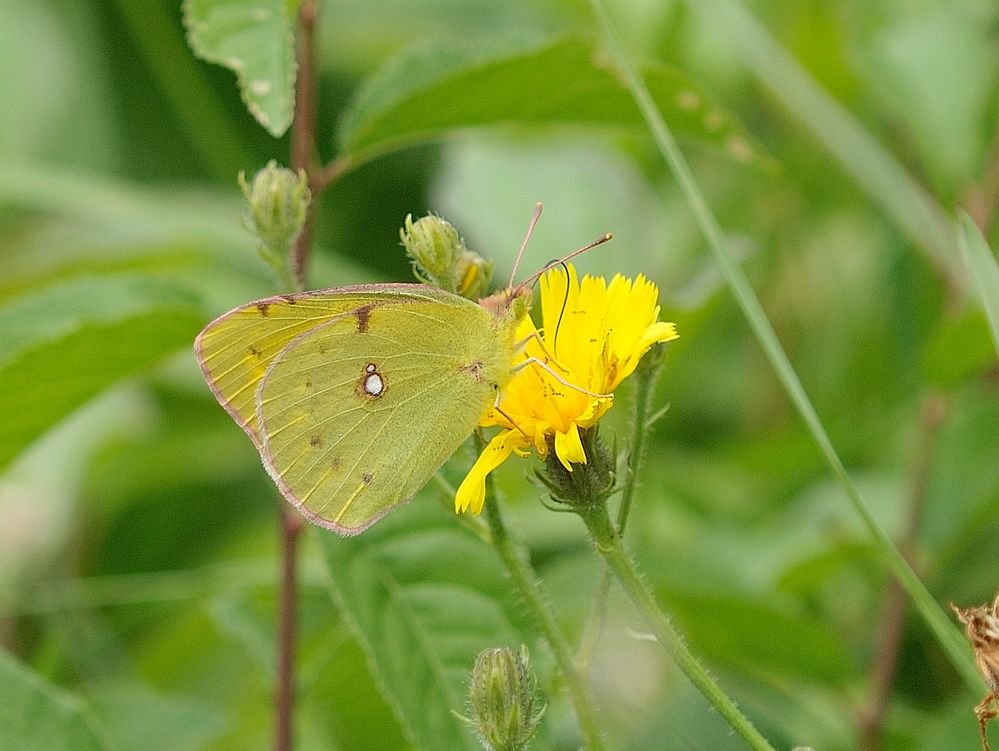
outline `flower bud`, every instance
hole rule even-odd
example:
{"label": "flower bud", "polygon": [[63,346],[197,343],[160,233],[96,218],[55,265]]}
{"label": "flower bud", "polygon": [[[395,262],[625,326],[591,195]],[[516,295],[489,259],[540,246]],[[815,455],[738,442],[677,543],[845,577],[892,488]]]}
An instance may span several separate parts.
{"label": "flower bud", "polygon": [[245,222],[248,229],[259,237],[263,258],[273,265],[284,264],[290,247],[302,230],[311,200],[311,194],[304,169],[296,173],[289,169],[278,166],[272,159],[266,167],[257,172],[252,181],[248,184],[243,173],[239,173],[239,183],[243,190],[248,206]]}
{"label": "flower bud", "polygon": [[570,506],[590,508],[606,502],[607,498],[614,492],[616,483],[616,452],[599,439],[598,425],[578,431],[587,463],[573,463],[571,472],[562,464],[553,445],[549,447],[543,472],[538,472],[537,476],[548,489],[553,500]]}
{"label": "flower bud", "polygon": [[420,282],[438,287],[471,298],[477,299],[485,294],[492,274],[492,263],[467,250],[464,242],[453,225],[440,217],[429,215],[414,222],[411,215],[407,215],[404,226],[400,231],[401,241],[413,264],[414,274]]}
{"label": "flower bud", "polygon": [[485,748],[491,751],[524,751],[536,731],[545,707],[535,712],[536,682],[530,670],[528,649],[522,645],[519,654],[507,648],[485,649],[477,656],[471,679],[469,701],[470,718],[462,718],[474,728]]}
{"label": "flower bud", "polygon": [[456,269],[456,292],[463,297],[475,300],[485,297],[489,292],[489,287],[492,277],[494,265],[492,260],[487,260],[472,251],[465,251],[459,260]]}

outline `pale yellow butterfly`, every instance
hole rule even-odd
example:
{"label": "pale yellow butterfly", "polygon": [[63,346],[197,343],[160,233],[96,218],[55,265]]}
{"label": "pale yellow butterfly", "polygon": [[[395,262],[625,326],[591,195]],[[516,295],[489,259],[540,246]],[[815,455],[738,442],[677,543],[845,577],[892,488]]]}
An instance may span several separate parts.
{"label": "pale yellow butterfly", "polygon": [[[216,398],[254,442],[266,469],[284,496],[311,521],[345,535],[358,534],[399,504],[412,498],[471,433],[485,410],[494,404],[512,375],[518,322],[530,311],[531,283],[541,272],[526,281],[476,302],[438,288],[415,284],[379,284],[352,286],[271,297],[242,305],[208,324],[195,341],[196,357]],[[517,258],[518,262],[540,213],[539,205]],[[607,235],[562,259],[567,259],[611,238]]]}

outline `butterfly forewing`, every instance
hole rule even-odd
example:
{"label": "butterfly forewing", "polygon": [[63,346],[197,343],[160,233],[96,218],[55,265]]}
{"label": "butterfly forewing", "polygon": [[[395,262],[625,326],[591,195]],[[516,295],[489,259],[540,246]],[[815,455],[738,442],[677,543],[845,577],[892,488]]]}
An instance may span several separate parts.
{"label": "butterfly forewing", "polygon": [[261,444],[256,419],[256,390],[268,367],[291,340],[316,326],[340,316],[349,315],[363,305],[368,296],[348,293],[337,295],[318,293],[267,298],[241,307],[227,313],[206,326],[196,340],[195,351],[207,381],[221,404],[247,433],[259,450]]}
{"label": "butterfly forewing", "polygon": [[497,336],[494,318],[477,304],[436,290],[433,294],[380,295],[359,308],[315,325],[291,340],[271,361],[255,389],[256,420],[265,465],[285,496],[314,521],[345,534],[356,534],[418,491],[473,430],[484,409],[493,402],[496,385],[508,379],[511,337],[508,331]]}

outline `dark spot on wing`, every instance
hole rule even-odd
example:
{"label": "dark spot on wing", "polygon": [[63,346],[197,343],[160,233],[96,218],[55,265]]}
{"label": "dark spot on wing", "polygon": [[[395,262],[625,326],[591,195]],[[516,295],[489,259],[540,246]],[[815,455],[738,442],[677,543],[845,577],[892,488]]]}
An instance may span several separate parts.
{"label": "dark spot on wing", "polygon": [[305,388],[311,388],[312,386],[313,385],[311,380],[307,380],[304,384]]}
{"label": "dark spot on wing", "polygon": [[257,302],[256,306],[262,317],[267,317],[269,314],[269,310],[270,304],[266,302]]}
{"label": "dark spot on wing", "polygon": [[261,356],[261,352],[255,347],[251,345],[249,348],[250,354],[258,358]]}
{"label": "dark spot on wing", "polygon": [[294,295],[287,294],[285,295],[281,295],[282,299],[283,299],[290,305],[294,305],[298,302]]}
{"label": "dark spot on wing", "polygon": [[368,330],[370,315],[373,305],[367,305],[355,309],[354,313],[357,318],[357,329],[359,333],[364,333]]}
{"label": "dark spot on wing", "polygon": [[362,475],[362,481],[366,484],[370,484],[373,479],[373,475],[369,473],[366,473]]}
{"label": "dark spot on wing", "polygon": [[322,438],[317,435],[313,435],[310,439],[310,446],[314,448],[322,446]]}
{"label": "dark spot on wing", "polygon": [[334,457],[331,461],[330,466],[330,470],[333,471],[337,470],[341,466],[342,461],[340,457]]}

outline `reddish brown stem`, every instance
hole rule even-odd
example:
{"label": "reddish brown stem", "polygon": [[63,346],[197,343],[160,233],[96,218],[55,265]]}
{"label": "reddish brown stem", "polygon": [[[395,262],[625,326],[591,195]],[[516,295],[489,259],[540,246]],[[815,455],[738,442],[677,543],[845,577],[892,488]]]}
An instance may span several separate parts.
{"label": "reddish brown stem", "polygon": [[344,173],[351,167],[350,162],[345,157],[339,157],[324,165],[315,169],[309,176],[309,186],[314,195],[318,194],[337,180]]}
{"label": "reddish brown stem", "polygon": [[[887,584],[874,661],[871,667],[871,696],[867,705],[861,709],[859,721],[860,748],[864,751],[876,751],[881,745],[881,734],[896,673],[907,608],[906,594],[896,578],[892,578]],[[908,496],[906,524],[898,544],[900,551],[907,560],[912,561],[924,505],[929,474],[936,437],[946,415],[946,403],[941,393],[933,392],[924,399],[921,410],[920,428],[913,460]]]}
{"label": "reddish brown stem", "polygon": [[281,519],[281,555],[282,561],[278,632],[278,649],[275,745],[276,751],[291,751],[293,742],[294,672],[297,611],[297,542],[303,521],[300,516],[282,501],[279,512]]}
{"label": "reddish brown stem", "polygon": [[[293,732],[296,628],[297,622],[297,542],[303,522],[301,517],[282,501],[280,510],[281,530],[281,575],[278,632],[278,648],[275,742],[275,751],[291,751],[293,744]],[[316,108],[314,34],[317,11],[317,0],[302,0],[298,16],[297,52],[298,68],[295,110],[291,134],[291,167],[296,170],[303,169],[310,176],[315,169]],[[312,210],[306,216],[303,228],[292,249],[291,266],[294,283],[299,291],[306,287],[308,262],[312,239]]]}
{"label": "reddish brown stem", "polygon": [[[316,171],[316,117],[315,26],[318,9],[316,0],[302,0],[298,18],[298,30],[296,47],[298,67],[294,118],[291,135],[291,167],[295,170],[303,169],[310,177]],[[312,226],[311,211],[293,248],[292,273],[296,285],[299,290],[306,288],[308,258],[311,246]]]}

